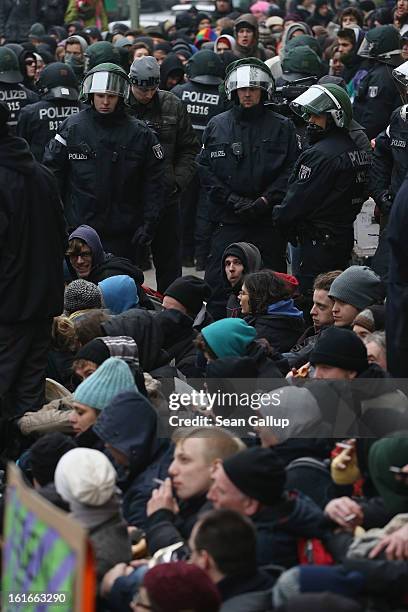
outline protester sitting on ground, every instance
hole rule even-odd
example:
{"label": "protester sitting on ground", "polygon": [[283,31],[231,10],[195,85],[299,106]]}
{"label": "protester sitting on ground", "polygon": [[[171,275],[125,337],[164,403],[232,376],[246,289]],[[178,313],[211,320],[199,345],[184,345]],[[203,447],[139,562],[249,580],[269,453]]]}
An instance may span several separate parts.
{"label": "protester sitting on ground", "polygon": [[133,278],[127,275],[118,274],[118,275],[110,277],[102,281],[98,284],[100,290],[102,294],[105,307],[114,315],[120,314],[132,308],[138,307],[139,303],[139,296],[137,286]]}
{"label": "protester sitting on ground", "polygon": [[335,279],[341,274],[340,270],[319,274],[315,280],[313,286],[313,305],[310,312],[313,322],[313,326],[307,328],[300,338],[297,339],[296,345],[291,348],[290,352],[285,352],[284,356],[287,360],[291,368],[299,368],[307,362],[311,351],[321,332],[334,322],[332,311],[333,305],[333,301],[329,296],[330,287]]}
{"label": "protester sitting on ground", "polygon": [[[220,365],[214,362],[228,358],[250,358],[253,362],[251,369],[254,374],[250,376],[260,378],[278,379],[282,377],[281,368],[286,373],[288,369],[287,361],[282,362],[281,355],[274,350],[265,339],[256,340],[256,330],[242,319],[236,318],[221,319],[202,329],[195,342],[199,352],[207,362],[206,372],[212,371]],[[245,369],[250,364],[246,361]],[[220,374],[214,377],[219,378]]]}
{"label": "protester sitting on ground", "polygon": [[198,567],[182,561],[171,563],[164,563],[152,568],[145,574],[142,587],[131,605],[131,609],[137,611],[146,609],[154,611],[167,612],[181,612],[185,610],[189,612],[218,612],[220,608],[220,596],[217,589],[205,572]]}
{"label": "protester sitting on ground", "polygon": [[[123,360],[129,367],[135,377],[137,388],[141,380],[141,372],[138,357],[138,348],[133,338],[125,336],[106,336],[102,338],[96,338],[83,346],[76,354],[72,366],[72,370],[79,379],[84,380],[90,376],[103,363],[111,357],[117,357]],[[139,390],[143,393],[143,387]]]}
{"label": "protester sitting on ground", "polygon": [[234,510],[250,518],[256,530],[257,542],[257,564],[262,565],[271,563],[289,567],[298,564],[298,543],[300,538],[317,538],[324,541],[331,536],[331,529],[325,523],[323,513],[316,504],[296,491],[285,491],[286,474],[284,466],[274,449],[252,448],[241,452],[217,464],[213,472],[213,481],[207,497],[212,502],[215,509],[225,508]]}
{"label": "protester sitting on ground", "polygon": [[304,324],[303,313],[295,307],[287,282],[271,270],[261,270],[261,271],[246,275],[239,296],[242,314],[247,322],[256,329],[257,337],[266,339],[277,352],[289,351],[304,330]]}
{"label": "protester sitting on ground", "polygon": [[225,286],[229,294],[226,309],[226,317],[239,317],[241,314],[241,307],[238,296],[242,288],[242,282],[245,275],[253,272],[257,272],[262,266],[262,258],[259,249],[251,243],[240,242],[230,244],[225,250],[222,259],[222,274]]}
{"label": "protester sitting on ground", "polygon": [[76,447],[75,442],[70,437],[58,432],[43,435],[30,447],[29,458],[29,464],[34,487],[39,494],[58,507],[69,512],[69,506],[56,491],[54,483],[54,476],[56,467],[61,457],[67,452]]}
{"label": "protester sitting on ground", "polygon": [[175,366],[187,377],[200,377],[201,373],[196,364],[196,357],[197,351],[193,342],[199,330],[212,322],[212,318],[207,311],[204,303],[208,300],[211,294],[211,289],[206,282],[196,276],[185,276],[177,279],[168,287],[164,294],[163,303],[164,310],[156,314],[156,320],[159,324],[163,333],[163,347],[168,354],[170,360],[174,359]]}
{"label": "protester sitting on ground", "polygon": [[116,395],[127,390],[137,390],[131,370],[125,362],[119,358],[111,357],[105,361],[96,371],[87,378],[78,386],[73,395],[73,406],[74,410],[70,417],[70,420],[74,431],[77,436],[86,432],[96,422],[99,412],[103,410]]}
{"label": "protester sitting on ground", "polygon": [[375,363],[379,366],[386,371],[387,369],[387,360],[386,337],[384,331],[377,331],[368,335],[364,338],[364,342],[366,346],[368,358],[368,363]]}
{"label": "protester sitting on ground", "polygon": [[144,281],[144,276],[142,271],[138,268],[128,259],[105,253],[99,236],[93,228],[87,225],[81,225],[70,234],[67,253],[73,278],[78,277],[97,284],[107,278],[118,275],[127,275],[134,279],[137,286],[140,300],[140,306],[147,308],[153,307],[141,287]]}
{"label": "protester sitting on ground", "polygon": [[383,331],[385,328],[385,305],[375,304],[370,306],[359,313],[353,322],[353,330],[363,341],[368,335],[377,331]]}
{"label": "protester sitting on ground", "polygon": [[194,527],[189,540],[189,546],[191,553],[190,562],[202,568],[217,587],[223,602],[222,611],[227,612],[233,612],[240,609],[250,612],[254,610],[269,609],[271,598],[271,588],[275,581],[271,575],[257,568],[256,545],[256,536],[254,526],[248,518],[232,510],[222,509],[211,511],[200,517]]}
{"label": "protester sitting on ground", "polygon": [[103,306],[103,300],[102,293],[99,287],[93,283],[87,281],[83,279],[76,279],[67,285],[64,292],[64,313],[70,320],[74,320],[88,310],[95,309],[101,309]]}
{"label": "protester sitting on ground", "polygon": [[73,322],[65,316],[58,316],[53,319],[51,338],[51,345],[48,357],[48,363],[45,377],[50,378],[63,385],[67,390],[72,391],[74,387],[72,376],[72,366],[75,355],[79,347],[75,332],[75,328]]}
{"label": "protester sitting on ground", "polygon": [[207,505],[206,495],[210,487],[213,469],[217,462],[233,455],[245,448],[244,444],[227,430],[220,428],[199,427],[181,429],[175,432],[173,439],[175,443],[174,458],[169,468],[169,476],[161,486],[154,490],[152,496],[147,505],[147,512],[148,518],[146,531],[149,553],[153,554],[161,548],[188,539],[198,515]]}
{"label": "protester sitting on ground", "polygon": [[119,497],[117,493],[115,469],[107,457],[102,453],[96,450],[87,448],[76,448],[64,454],[58,462],[55,472],[55,488],[59,495],[69,504],[72,517],[78,521],[87,531],[95,554],[97,580],[100,581],[105,573],[117,563],[131,561],[131,547],[126,525],[122,516]]}
{"label": "protester sitting on ground", "polygon": [[385,289],[380,277],[372,270],[366,266],[359,266],[355,265],[348,268],[337,277],[333,282],[330,288],[329,295],[334,302],[332,311],[334,320],[335,327],[350,327],[358,314],[372,304],[382,304],[385,296]]}
{"label": "protester sitting on ground", "polygon": [[146,525],[146,506],[152,491],[157,484],[156,480],[162,481],[166,478],[172,455],[168,440],[162,435],[159,439],[160,425],[156,411],[147,399],[136,390],[132,390],[115,395],[110,403],[104,407],[93,427],[93,431],[103,443],[116,464],[123,467],[126,472],[126,477],[120,485],[124,494],[123,501],[123,514],[128,524],[144,529]]}

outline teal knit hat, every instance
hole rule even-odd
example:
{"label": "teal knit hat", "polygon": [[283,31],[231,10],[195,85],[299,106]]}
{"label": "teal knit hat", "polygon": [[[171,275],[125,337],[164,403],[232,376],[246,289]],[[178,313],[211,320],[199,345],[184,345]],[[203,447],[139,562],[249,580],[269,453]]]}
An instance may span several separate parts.
{"label": "teal knit hat", "polygon": [[130,390],[137,391],[134,378],[128,365],[122,359],[115,357],[111,357],[105,361],[93,374],[86,379],[78,386],[73,395],[73,400],[97,410],[103,410],[111,401],[113,397],[122,392]]}
{"label": "teal knit hat", "polygon": [[207,343],[218,358],[234,356],[241,356],[245,355],[248,345],[256,338],[256,332],[255,328],[247,324],[243,319],[235,318],[226,318],[217,321],[202,329],[201,333]]}

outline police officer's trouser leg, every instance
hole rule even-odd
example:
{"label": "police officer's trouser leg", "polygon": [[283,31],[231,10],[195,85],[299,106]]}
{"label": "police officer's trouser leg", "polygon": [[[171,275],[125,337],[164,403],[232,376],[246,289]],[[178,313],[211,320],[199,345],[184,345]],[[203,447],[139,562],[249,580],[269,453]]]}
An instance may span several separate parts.
{"label": "police officer's trouser leg", "polygon": [[385,283],[388,279],[388,271],[389,263],[390,249],[387,236],[387,227],[385,226],[380,232],[378,245],[375,253],[372,259],[371,263],[371,267],[382,279]]}
{"label": "police officer's trouser leg", "polygon": [[182,234],[182,258],[194,258],[195,246],[194,238],[197,206],[199,194],[200,185],[197,173],[192,179],[181,197],[181,212]]}
{"label": "police officer's trouser leg", "polygon": [[157,291],[163,293],[174,280],[182,275],[181,246],[181,237],[180,206],[178,201],[169,205],[162,211],[155,235],[151,245],[153,260],[156,271]]}
{"label": "police officer's trouser leg", "polygon": [[314,280],[318,274],[325,272],[337,270],[343,270],[348,267],[353,243],[353,235],[348,234],[341,241],[340,239],[333,244],[326,245],[316,240],[308,239],[304,239],[301,244],[300,251],[300,259],[301,259],[298,278],[302,295],[310,295],[313,290],[313,284]]}
{"label": "police officer's trouser leg", "polygon": [[210,251],[211,241],[212,224],[209,219],[209,201],[207,192],[202,188],[199,193],[195,230],[195,254],[197,261],[205,265]]}

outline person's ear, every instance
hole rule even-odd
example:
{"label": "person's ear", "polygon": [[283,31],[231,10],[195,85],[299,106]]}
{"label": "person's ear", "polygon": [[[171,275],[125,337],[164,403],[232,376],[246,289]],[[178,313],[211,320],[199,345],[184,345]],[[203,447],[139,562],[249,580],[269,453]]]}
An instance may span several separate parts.
{"label": "person's ear", "polygon": [[246,496],[244,502],[244,511],[246,516],[252,516],[258,512],[260,508],[261,503],[253,498]]}

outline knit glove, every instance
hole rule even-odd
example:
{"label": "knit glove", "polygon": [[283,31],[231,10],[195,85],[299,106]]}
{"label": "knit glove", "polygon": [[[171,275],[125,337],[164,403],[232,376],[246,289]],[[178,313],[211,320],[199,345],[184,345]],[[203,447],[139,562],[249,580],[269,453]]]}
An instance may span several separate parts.
{"label": "knit glove", "polygon": [[391,209],[393,202],[393,198],[390,192],[388,191],[384,191],[380,196],[376,202],[379,208],[382,215],[389,215],[391,211]]}
{"label": "knit glove", "polygon": [[244,203],[239,203],[234,207],[235,213],[249,220],[254,219],[258,217],[266,211],[268,207],[268,203],[265,197],[261,196],[255,200]]}
{"label": "knit glove", "polygon": [[132,244],[138,249],[142,249],[150,245],[153,239],[153,232],[151,226],[145,224],[137,229],[132,239]]}
{"label": "knit glove", "polygon": [[252,202],[252,199],[232,193],[228,198],[227,202],[230,207],[235,211],[233,212],[237,212],[237,208],[241,207],[247,204]]}

